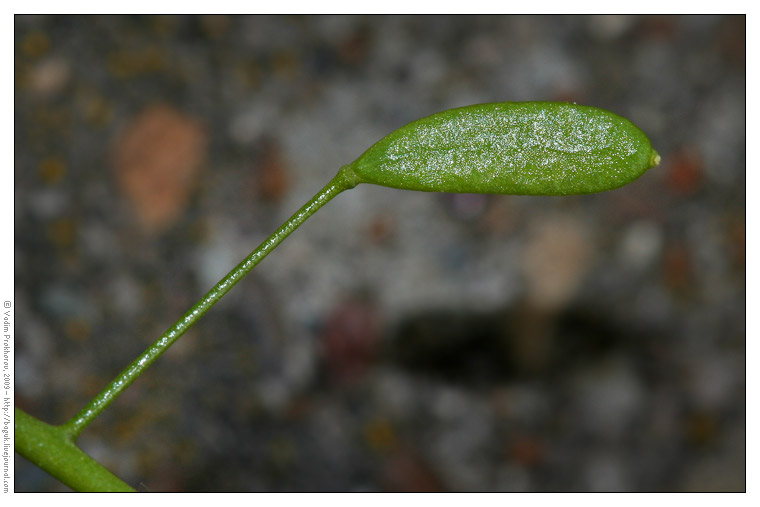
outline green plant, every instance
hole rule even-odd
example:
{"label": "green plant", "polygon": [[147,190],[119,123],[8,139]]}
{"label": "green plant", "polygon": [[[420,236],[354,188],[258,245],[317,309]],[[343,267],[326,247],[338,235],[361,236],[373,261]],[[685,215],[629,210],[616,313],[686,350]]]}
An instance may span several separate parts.
{"label": "green plant", "polygon": [[338,194],[363,182],[403,189],[426,191],[531,195],[563,195],[593,193],[617,188],[634,180],[661,161],[646,135],[628,120],[604,110],[574,104],[550,102],[524,102],[475,105],[446,111],[412,122],[383,138],[352,163],[342,167],[334,178],[247,257],[234,268],[144,352],[115,378],[106,388],[65,424],[56,427],[42,422],[19,409],[15,409],[15,450],[75,490],[86,491],[134,491],[130,487],[82,451],[76,444],[78,436],[101,412],[225,294],[304,221]]}

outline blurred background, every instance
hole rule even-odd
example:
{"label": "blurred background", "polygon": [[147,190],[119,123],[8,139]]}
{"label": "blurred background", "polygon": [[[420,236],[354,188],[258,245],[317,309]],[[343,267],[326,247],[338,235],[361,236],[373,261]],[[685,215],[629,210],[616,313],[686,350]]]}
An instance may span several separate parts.
{"label": "blurred background", "polygon": [[[664,162],[628,187],[602,194],[562,198],[432,194],[363,186],[340,195],[299,229],[178,342],[81,435],[82,448],[141,491],[740,491],[745,489],[745,22],[744,16],[86,16],[16,16],[15,21],[15,175],[16,399],[19,406],[51,424],[68,420],[220,278],[338,172],[385,134],[417,118],[453,107],[492,101],[565,100],[606,108],[631,119],[648,134]],[[66,487],[17,456],[16,491],[66,491]]]}

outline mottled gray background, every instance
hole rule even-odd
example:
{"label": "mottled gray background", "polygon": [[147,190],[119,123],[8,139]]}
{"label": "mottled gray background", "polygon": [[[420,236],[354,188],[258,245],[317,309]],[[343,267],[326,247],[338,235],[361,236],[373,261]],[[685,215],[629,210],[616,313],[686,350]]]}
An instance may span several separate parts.
{"label": "mottled gray background", "polygon": [[[87,451],[136,488],[152,491],[737,491],[745,489],[745,25],[744,16],[499,16],[139,17],[17,16],[15,23],[15,167],[16,404],[51,424],[65,422],[227,271],[331,178],[336,171],[394,128],[442,109],[489,101],[568,100],[610,109],[635,121],[652,139],[664,163],[624,189],[597,195],[559,198],[429,194],[361,186],[338,197],[287,240],[85,431],[80,442]],[[67,489],[17,456],[16,491],[59,491]],[[177,171],[186,156],[198,170]]]}

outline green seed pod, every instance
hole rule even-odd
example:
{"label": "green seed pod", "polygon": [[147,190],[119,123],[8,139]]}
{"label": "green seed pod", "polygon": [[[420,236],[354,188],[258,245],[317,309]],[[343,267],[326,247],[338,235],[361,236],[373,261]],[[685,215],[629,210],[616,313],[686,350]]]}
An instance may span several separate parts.
{"label": "green seed pod", "polygon": [[614,189],[631,182],[659,163],[660,158],[645,134],[627,119],[598,108],[558,102],[508,102],[475,105],[444,111],[413,122],[393,132],[375,144],[345,169],[354,174],[356,184],[366,182],[395,188],[426,191],[531,195],[559,195],[584,194]]}

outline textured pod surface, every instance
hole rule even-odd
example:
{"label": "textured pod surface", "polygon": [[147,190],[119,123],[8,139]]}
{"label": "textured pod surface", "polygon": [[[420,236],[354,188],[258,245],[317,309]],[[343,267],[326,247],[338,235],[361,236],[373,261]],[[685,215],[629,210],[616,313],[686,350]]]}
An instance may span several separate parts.
{"label": "textured pod surface", "polygon": [[634,180],[659,163],[660,158],[645,134],[628,120],[608,111],[592,107],[560,102],[506,102],[474,105],[445,111],[413,122],[393,132],[374,145],[348,167],[355,175],[357,183],[363,182],[404,189],[427,191],[534,195],[563,195],[591,193],[617,188]]}

